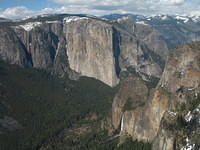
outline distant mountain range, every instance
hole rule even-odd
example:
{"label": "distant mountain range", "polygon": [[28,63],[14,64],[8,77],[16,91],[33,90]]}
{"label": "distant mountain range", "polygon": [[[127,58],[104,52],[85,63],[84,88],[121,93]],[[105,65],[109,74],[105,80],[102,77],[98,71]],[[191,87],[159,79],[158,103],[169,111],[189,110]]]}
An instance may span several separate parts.
{"label": "distant mountain range", "polygon": [[1,18],[0,16],[0,22],[8,22],[12,20],[10,20],[5,18]]}
{"label": "distant mountain range", "polygon": [[[11,20],[1,19],[3,20],[0,24],[1,41],[7,41],[5,42],[1,42],[1,49],[0,54],[3,59],[11,63],[18,64],[22,66],[30,66],[36,68],[53,68],[53,72],[62,76],[67,72],[73,76],[72,78],[76,78],[81,75],[86,76],[93,77],[113,86],[117,85],[120,73],[128,67],[132,67],[138,69],[136,70],[151,76],[160,77],[166,58],[168,51],[178,45],[200,40],[200,28],[199,17],[192,16],[190,17],[161,15],[155,16],[148,16],[125,14],[124,15],[116,14],[104,16],[100,18],[91,15],[71,14],[57,14],[49,15],[47,14],[19,20]],[[101,52],[105,51],[105,53],[110,52],[110,58],[112,55],[113,61],[103,65],[105,65],[102,71],[102,63],[100,57],[106,57],[102,53],[98,54],[98,50],[94,55],[92,49],[102,49]],[[93,60],[100,62],[95,62],[98,67],[93,67],[94,63]],[[93,58],[88,57],[88,53],[92,54]],[[61,62],[61,57],[65,57],[64,60],[67,60]],[[76,37],[79,33],[80,37]],[[101,73],[104,69],[105,73]],[[15,52],[13,50],[15,46]]]}
{"label": "distant mountain range", "polygon": [[151,15],[147,16],[143,15],[125,14],[111,14],[109,15],[102,16],[102,18],[109,19],[109,20],[114,19],[116,19],[124,17],[130,17],[138,21],[139,21],[143,20],[141,21],[153,22],[157,20],[157,21],[176,20],[178,22],[185,22],[183,23],[192,22],[199,22],[200,20],[200,16],[182,15],[183,16],[179,15]]}
{"label": "distant mountain range", "polygon": [[119,83],[120,73],[128,67],[138,68],[136,70],[151,76],[160,77],[164,61],[159,59],[162,55],[155,50],[147,46],[146,43],[119,25],[107,20],[87,15],[73,15],[63,14],[61,15],[49,15],[41,16],[15,21],[4,22],[0,24],[0,32],[1,38],[0,56],[6,61],[13,64],[17,64],[21,66],[38,68],[43,69],[51,69],[53,73],[62,76],[67,73],[72,78],[76,78],[79,76],[86,76],[98,79],[111,86],[115,86]]}
{"label": "distant mountain range", "polygon": [[123,14],[125,15],[117,14],[111,14],[113,15],[108,15],[101,17],[110,20],[122,19],[123,17],[126,21],[127,17],[132,18],[136,23],[149,25],[160,33],[161,37],[167,44],[169,49],[176,47],[178,45],[191,42],[194,41],[199,41],[200,39],[200,16],[183,16],[175,15],[171,16],[167,15],[163,15],[145,16],[141,15]]}

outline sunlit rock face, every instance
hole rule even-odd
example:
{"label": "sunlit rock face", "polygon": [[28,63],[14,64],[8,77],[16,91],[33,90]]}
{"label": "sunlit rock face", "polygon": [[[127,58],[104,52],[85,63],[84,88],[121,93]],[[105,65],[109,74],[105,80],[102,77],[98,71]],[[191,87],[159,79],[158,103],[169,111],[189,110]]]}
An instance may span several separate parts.
{"label": "sunlit rock face", "polygon": [[7,42],[2,42],[1,47],[1,53],[2,59],[11,63],[23,66],[28,66],[36,68],[52,70],[53,73],[62,77],[67,73],[71,79],[76,79],[80,76],[86,76],[95,78],[113,87],[119,83],[119,79],[120,73],[128,67],[132,67],[145,74],[160,77],[162,71],[159,62],[153,59],[151,51],[133,34],[128,32],[119,26],[107,21],[95,17],[83,16],[57,15],[52,16],[36,18],[33,18],[12,23],[4,24],[0,26],[2,35],[6,35],[1,37],[3,41],[9,41]]}
{"label": "sunlit rock face", "polygon": [[132,76],[123,81],[121,87],[118,92],[114,99],[112,106],[112,119],[113,125],[115,129],[120,128],[122,119],[123,117],[123,128],[121,132],[123,132],[127,126],[127,121],[130,121],[131,123],[131,120],[128,120],[124,112],[129,111],[130,111],[134,108],[138,108],[136,107],[141,106],[147,101],[149,91],[147,87],[142,79],[138,77]]}
{"label": "sunlit rock face", "polygon": [[164,41],[160,32],[155,29],[152,25],[148,24],[148,21],[146,24],[144,21],[136,20],[130,17],[124,17],[120,18],[112,20],[112,22],[119,24],[123,27],[130,33],[135,35],[140,41],[145,43],[148,49],[149,49],[161,57],[161,59],[166,60],[167,56],[166,58],[169,49],[168,48],[166,41]]}
{"label": "sunlit rock face", "polygon": [[75,71],[82,75],[98,79],[111,86],[115,86],[119,82],[118,76],[116,70],[117,64],[116,58],[120,57],[115,54],[114,47],[115,41],[112,40],[114,35],[113,27],[110,25],[104,22],[87,18],[84,19],[78,19],[74,21],[67,21],[64,25],[64,30],[66,37],[67,41],[66,45],[67,49],[67,54],[70,68]]}
{"label": "sunlit rock face", "polygon": [[[192,101],[198,98],[200,91],[200,52],[199,50],[200,46],[200,42],[189,44],[178,47],[171,52],[170,51],[169,57],[162,76],[156,88],[148,94],[142,93],[143,97],[134,98],[139,93],[136,87],[141,87],[142,83],[138,85],[136,81],[127,83],[124,86],[123,84],[121,89],[126,88],[127,86],[131,87],[132,92],[128,93],[121,90],[119,92],[114,99],[112,111],[113,111],[113,127],[116,129],[120,127],[120,122],[123,116],[123,133],[130,136],[134,139],[147,142],[153,142],[153,149],[157,150],[161,149],[170,150],[181,145],[178,140],[177,134],[183,133],[177,129],[175,130],[178,132],[172,131],[170,127],[175,127],[177,123],[178,116],[185,114],[183,117],[189,126],[193,127],[186,129],[191,132],[190,136],[197,136],[192,134],[198,131],[198,127],[199,119],[199,106],[196,106],[193,112],[189,111],[186,115],[185,113],[191,106]],[[145,105],[140,106],[127,110],[122,109],[125,105],[127,101],[127,97],[131,97],[133,98],[133,102],[137,100],[141,101],[147,98]],[[123,95],[123,93],[127,93],[123,96],[119,96],[120,92]],[[140,91],[145,91],[143,87]],[[183,105],[185,106],[183,110]]]}
{"label": "sunlit rock face", "polygon": [[27,52],[24,48],[24,46],[20,41],[20,40],[17,35],[12,29],[4,27],[1,27],[0,30],[0,55],[1,59],[6,61],[12,64],[16,64],[20,66],[30,66],[32,62],[27,59],[29,56]]}
{"label": "sunlit rock face", "polygon": [[[156,135],[159,129],[160,122],[165,112],[169,107],[169,98],[165,95],[164,94],[162,90],[158,89],[157,89],[154,94],[152,99],[151,99],[146,102],[144,106],[141,106],[136,108],[132,110],[127,110],[129,111],[122,112],[122,114],[124,118],[123,120],[124,124],[123,132],[126,134],[130,135],[135,139],[139,139],[137,140],[148,142],[148,141],[152,141]],[[146,93],[146,98],[148,95],[148,93]],[[139,100],[143,100],[142,98]]]}
{"label": "sunlit rock face", "polygon": [[174,51],[169,54],[169,59],[162,76],[160,81],[159,86],[165,89],[169,92],[174,94],[176,96],[178,104],[185,103],[187,103],[188,99],[187,95],[194,95],[199,92],[200,76],[200,62],[199,64],[200,54],[199,47],[200,47],[199,43],[191,43],[193,44],[183,45],[185,46],[180,46],[174,50]]}
{"label": "sunlit rock face", "polygon": [[85,17],[83,18],[72,18],[70,17],[65,19],[64,26],[64,32],[66,36],[67,42],[67,52],[69,64],[71,69],[83,75],[96,78],[111,86],[117,85],[119,81],[119,76],[120,72],[130,66],[131,66],[149,75],[160,77],[161,73],[160,67],[155,61],[150,58],[150,53],[148,53],[148,49],[146,47],[139,43],[137,38],[131,34],[130,34],[114,25],[104,21],[100,20],[93,19]]}

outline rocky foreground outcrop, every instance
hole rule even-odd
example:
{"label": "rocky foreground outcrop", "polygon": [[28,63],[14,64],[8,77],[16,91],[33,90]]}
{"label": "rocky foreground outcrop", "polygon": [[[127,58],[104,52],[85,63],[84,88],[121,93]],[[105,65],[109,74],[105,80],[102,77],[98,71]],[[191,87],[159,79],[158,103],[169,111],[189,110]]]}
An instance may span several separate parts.
{"label": "rocky foreground outcrop", "polygon": [[[112,112],[112,120],[114,129],[121,128],[120,135],[128,135],[135,139],[146,142],[153,142],[153,150],[168,150],[185,148],[183,146],[189,146],[198,147],[199,142],[195,142],[199,137],[198,133],[200,125],[198,120],[199,116],[199,109],[198,109],[200,102],[199,96],[200,92],[200,43],[199,42],[177,47],[171,53],[170,51],[169,57],[162,76],[156,88],[149,93],[141,82],[138,87],[138,81],[130,82],[124,85],[114,99]],[[126,105],[129,96],[132,97],[132,105],[136,104],[136,101],[143,102],[146,104],[126,110]],[[133,92],[126,92],[126,96],[119,97],[124,94],[123,88],[125,90],[128,85]],[[142,93],[143,97],[138,96]]]}
{"label": "rocky foreground outcrop", "polygon": [[0,53],[1,59],[13,64],[17,64],[24,67],[28,66],[41,69],[47,69],[60,76],[63,76],[67,73],[72,79],[76,79],[79,76],[86,76],[95,78],[111,86],[117,85],[119,81],[119,74],[128,67],[131,66],[136,69],[149,75],[160,77],[161,73],[161,66],[159,62],[156,62],[155,55],[148,47],[133,34],[128,32],[122,28],[107,21],[95,17],[79,15],[74,16],[66,15],[55,15],[51,16],[34,18],[16,22],[0,23]]}

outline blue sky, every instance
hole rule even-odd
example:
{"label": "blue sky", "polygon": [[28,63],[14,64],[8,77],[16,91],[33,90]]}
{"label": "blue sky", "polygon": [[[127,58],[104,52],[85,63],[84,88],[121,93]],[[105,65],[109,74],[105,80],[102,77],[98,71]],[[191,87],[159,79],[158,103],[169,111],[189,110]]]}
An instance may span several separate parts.
{"label": "blue sky", "polygon": [[200,15],[200,0],[0,0],[0,17],[9,18],[14,19],[43,14],[56,13],[82,13],[96,15],[101,15],[113,13],[129,13],[149,15],[158,14],[178,14],[182,15],[186,14],[195,15]]}
{"label": "blue sky", "polygon": [[57,8],[61,6],[62,5],[49,0],[0,0],[0,8],[4,9],[9,8],[15,7],[18,6],[24,6],[30,9],[38,10],[44,8],[50,7],[52,8],[56,8],[57,6]]}

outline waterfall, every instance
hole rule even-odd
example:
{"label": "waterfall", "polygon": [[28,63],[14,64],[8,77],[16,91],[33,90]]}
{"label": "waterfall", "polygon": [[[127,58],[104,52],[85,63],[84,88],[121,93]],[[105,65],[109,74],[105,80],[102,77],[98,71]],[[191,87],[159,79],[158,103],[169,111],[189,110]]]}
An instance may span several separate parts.
{"label": "waterfall", "polygon": [[121,123],[121,127],[120,134],[123,130],[124,126],[124,116],[122,116]]}
{"label": "waterfall", "polygon": [[133,33],[135,33],[135,25],[133,25]]}

